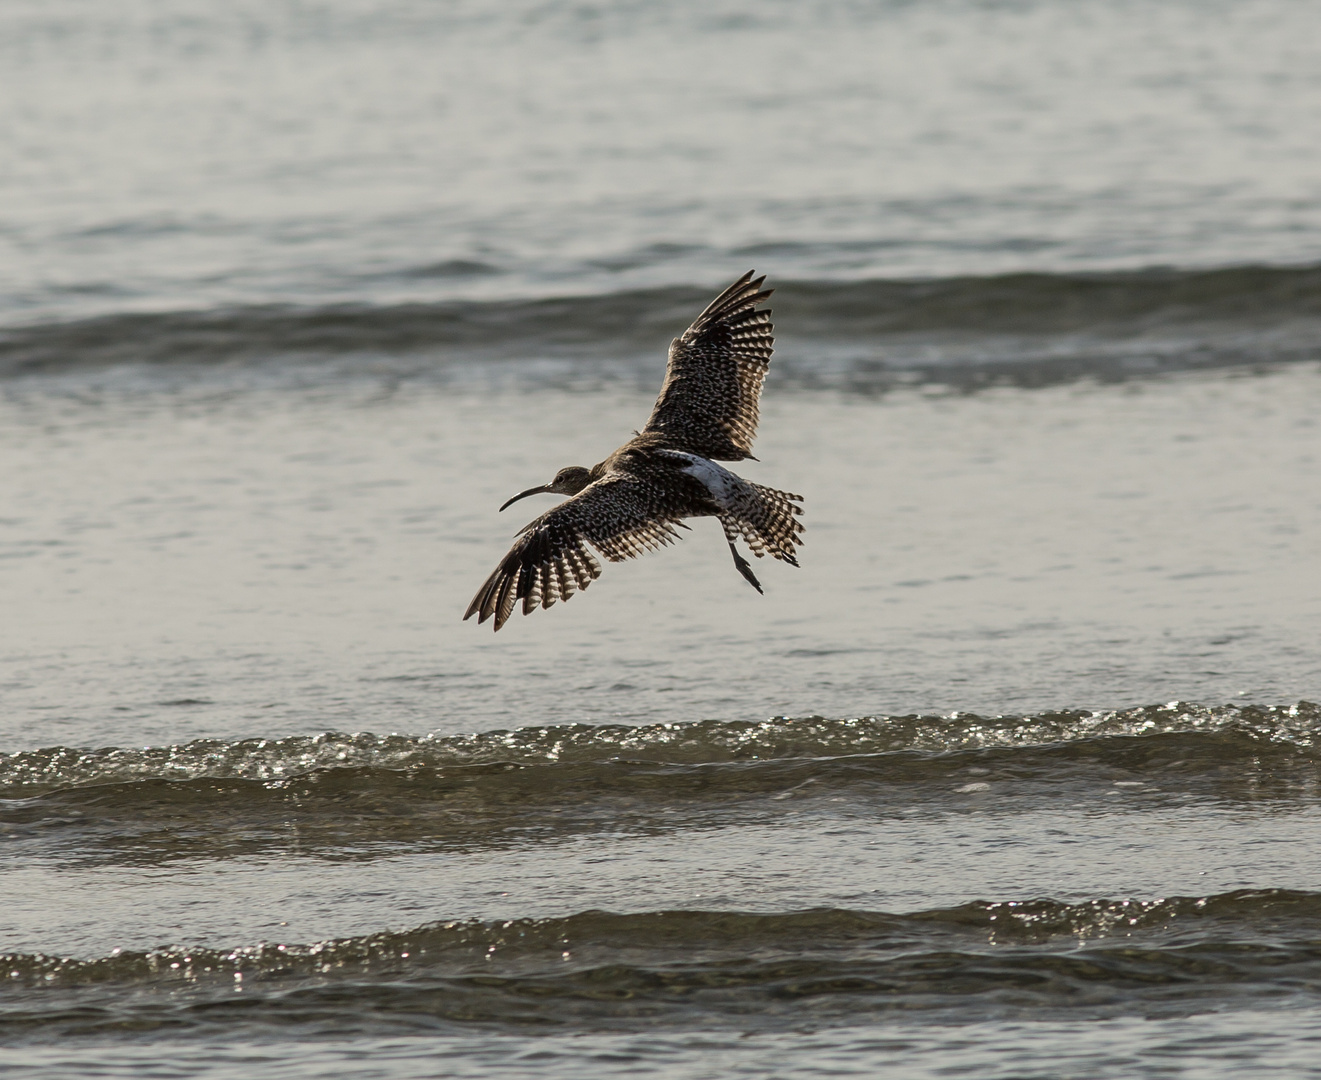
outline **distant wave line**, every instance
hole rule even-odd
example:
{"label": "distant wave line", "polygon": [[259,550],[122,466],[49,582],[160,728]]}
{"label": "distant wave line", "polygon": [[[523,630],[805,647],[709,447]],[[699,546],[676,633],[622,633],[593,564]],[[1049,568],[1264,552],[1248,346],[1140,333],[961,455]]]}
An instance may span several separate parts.
{"label": "distant wave line", "polygon": [[[785,327],[783,380],[811,379],[814,353],[825,345],[865,359],[861,372],[888,367],[912,377],[958,380],[958,369],[999,368],[1036,367],[1030,383],[1145,368],[1132,362],[1135,348],[1149,367],[1168,369],[1315,358],[1321,315],[1321,267],[1239,266],[1208,270],[1153,269],[1140,271],[1064,274],[1029,273],[922,280],[791,280],[777,288],[777,312]],[[705,288],[684,286],[549,298],[372,305],[345,303],[311,306],[275,304],[161,312],[129,312],[0,328],[0,376],[125,365],[256,363],[353,356],[430,357],[439,362],[569,358],[618,370],[664,350],[676,321],[705,295]],[[956,342],[941,359],[925,362],[914,341]],[[1008,346],[981,351],[956,347],[966,337],[1010,339]],[[1070,340],[1042,349],[1041,340]]]}

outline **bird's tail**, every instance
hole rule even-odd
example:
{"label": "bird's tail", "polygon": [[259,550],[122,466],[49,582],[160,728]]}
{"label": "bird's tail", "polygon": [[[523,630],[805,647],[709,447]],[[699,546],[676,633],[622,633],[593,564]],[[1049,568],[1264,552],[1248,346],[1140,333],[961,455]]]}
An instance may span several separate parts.
{"label": "bird's tail", "polygon": [[802,543],[803,524],[797,519],[802,513],[802,496],[785,492],[744,481],[737,495],[720,518],[727,540],[732,544],[741,536],[758,559],[768,553],[775,558],[797,566],[796,547]]}

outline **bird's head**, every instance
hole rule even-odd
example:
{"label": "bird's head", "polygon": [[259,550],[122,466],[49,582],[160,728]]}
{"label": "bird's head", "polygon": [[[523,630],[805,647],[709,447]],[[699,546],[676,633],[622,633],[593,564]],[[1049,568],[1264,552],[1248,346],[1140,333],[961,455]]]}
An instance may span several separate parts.
{"label": "bird's head", "polygon": [[559,470],[550,483],[528,489],[514,496],[501,506],[501,511],[521,499],[534,494],[543,493],[553,493],[573,496],[583,490],[591,481],[591,470],[578,466],[569,466]]}

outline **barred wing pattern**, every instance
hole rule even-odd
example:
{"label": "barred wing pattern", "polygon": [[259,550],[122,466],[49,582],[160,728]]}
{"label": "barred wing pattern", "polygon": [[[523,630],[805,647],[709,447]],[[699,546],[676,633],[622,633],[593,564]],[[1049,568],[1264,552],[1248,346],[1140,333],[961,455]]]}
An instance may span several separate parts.
{"label": "barred wing pattern", "polygon": [[479,624],[494,616],[497,632],[509,618],[519,600],[526,615],[539,605],[546,608],[586,587],[602,573],[588,546],[589,542],[609,560],[617,562],[669,544],[680,538],[671,526],[683,513],[666,505],[665,491],[639,477],[619,473],[602,478],[524,527],[507,555],[473,598],[463,619],[479,613]]}
{"label": "barred wing pattern", "polygon": [[774,346],[770,310],[754,310],[771,295],[771,290],[761,291],[764,276],[753,279],[751,270],[723,292],[671,346],[665,382],[643,433],[662,433],[674,447],[715,460],[737,461],[750,457],[759,416],[759,398]]}

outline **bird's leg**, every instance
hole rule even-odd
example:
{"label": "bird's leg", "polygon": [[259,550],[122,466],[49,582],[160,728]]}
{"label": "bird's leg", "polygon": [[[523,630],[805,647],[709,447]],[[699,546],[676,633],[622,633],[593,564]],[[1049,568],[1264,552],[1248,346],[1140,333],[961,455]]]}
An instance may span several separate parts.
{"label": "bird's leg", "polygon": [[733,542],[729,542],[729,547],[737,569],[741,574],[759,593],[764,595],[763,590],[750,565],[737,551]]}

